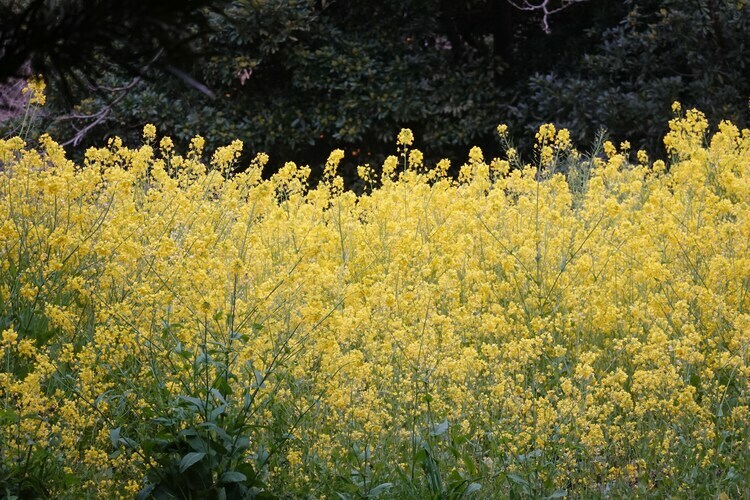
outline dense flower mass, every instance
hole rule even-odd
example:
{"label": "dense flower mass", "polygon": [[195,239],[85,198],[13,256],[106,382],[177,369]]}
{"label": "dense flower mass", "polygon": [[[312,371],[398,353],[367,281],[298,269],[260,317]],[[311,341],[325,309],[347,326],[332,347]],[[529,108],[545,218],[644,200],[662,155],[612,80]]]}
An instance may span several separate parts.
{"label": "dense flower mass", "polygon": [[[309,168],[288,163],[268,180],[260,174],[269,157],[260,154],[242,173],[233,174],[243,143],[233,143],[204,161],[200,137],[183,156],[151,126],[144,128],[145,145],[132,150],[114,138],[107,147],[89,150],[82,166],[68,160],[62,148],[45,135],[36,148],[17,138],[0,141],[0,468],[19,491],[62,497],[135,495],[204,465],[219,472],[205,480],[226,489],[257,475],[259,488],[296,497],[471,495],[708,495],[748,493],[750,469],[750,133],[724,121],[711,138],[703,115],[692,110],[672,121],[665,142],[672,161],[650,163],[644,151],[631,164],[628,146],[604,145],[605,155],[586,158],[572,149],[568,132],[547,125],[538,132],[535,164],[521,164],[514,149],[493,160],[474,147],[456,181],[447,177],[448,161],[427,167],[408,130],[398,134],[398,152],[379,169],[359,169],[369,190],[359,196],[345,190],[336,169],[345,152],[333,151],[319,186],[308,186]],[[171,432],[188,446],[170,470],[162,458],[178,449],[161,446]],[[224,439],[226,428],[241,429]]]}

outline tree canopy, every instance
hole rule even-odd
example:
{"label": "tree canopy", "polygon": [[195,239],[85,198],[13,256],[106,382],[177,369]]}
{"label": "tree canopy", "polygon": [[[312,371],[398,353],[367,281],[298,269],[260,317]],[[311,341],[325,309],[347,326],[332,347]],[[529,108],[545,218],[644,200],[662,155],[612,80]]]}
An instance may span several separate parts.
{"label": "tree canopy", "polygon": [[[460,159],[470,145],[495,147],[494,127],[504,121],[521,137],[545,121],[570,128],[579,141],[590,141],[602,126],[617,139],[628,139],[658,155],[664,150],[658,142],[675,99],[704,110],[710,117],[731,118],[740,124],[747,124],[748,66],[750,59],[750,5],[746,2],[703,0],[695,2],[640,0],[596,0],[538,4],[548,6],[546,13],[531,3],[500,0],[385,0],[378,2],[346,2],[334,0],[255,0],[171,2],[84,2],[27,2],[26,11],[40,4],[63,4],[79,9],[81,25],[94,25],[99,15],[105,20],[92,36],[76,34],[63,14],[35,21],[64,27],[50,32],[50,39],[65,40],[49,57],[31,59],[35,69],[63,73],[66,67],[81,77],[66,89],[70,78],[55,84],[46,129],[83,147],[115,134],[137,142],[143,123],[155,123],[162,132],[186,142],[196,133],[205,136],[211,146],[241,138],[249,151],[267,151],[272,157],[319,165],[333,148],[344,147],[350,164],[380,161],[393,147],[394,133],[401,127],[412,127],[421,143],[437,154]],[[71,114],[57,94],[73,96],[74,109]],[[14,53],[5,48],[2,64]]]}

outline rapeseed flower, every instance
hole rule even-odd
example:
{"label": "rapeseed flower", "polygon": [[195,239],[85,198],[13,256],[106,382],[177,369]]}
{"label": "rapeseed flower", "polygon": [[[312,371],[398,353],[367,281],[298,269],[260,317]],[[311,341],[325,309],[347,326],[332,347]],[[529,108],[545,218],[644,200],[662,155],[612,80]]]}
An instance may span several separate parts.
{"label": "rapeseed flower", "polygon": [[[311,168],[287,162],[269,179],[260,175],[269,158],[259,153],[241,175],[231,173],[243,148],[239,141],[214,152],[208,165],[203,160],[204,139],[195,137],[185,158],[164,138],[155,149],[156,128],[144,127],[145,145],[131,149],[118,140],[86,152],[84,165],[74,165],[48,136],[35,151],[20,139],[0,140],[0,306],[1,336],[0,406],[11,424],[0,427],[1,467],[17,467],[30,448],[48,456],[50,470],[78,480],[64,492],[62,480],[50,482],[51,495],[98,496],[136,492],[148,469],[142,454],[155,428],[189,406],[196,365],[222,388],[197,401],[233,401],[249,387],[265,400],[249,408],[258,422],[246,434],[249,455],[263,456],[292,414],[299,418],[285,448],[267,459],[268,478],[296,495],[335,495],[340,485],[320,478],[351,478],[354,468],[380,485],[408,477],[422,442],[456,478],[472,469],[488,495],[507,496],[526,483],[542,494],[598,495],[607,488],[625,494],[640,489],[679,495],[683,481],[695,488],[718,477],[736,490],[750,471],[743,443],[750,442],[749,259],[750,133],[724,122],[710,138],[706,118],[692,109],[671,122],[666,141],[672,158],[651,163],[646,152],[636,152],[637,165],[629,164],[629,144],[605,144],[606,157],[584,160],[587,174],[581,185],[569,185],[557,162],[575,160],[568,131],[550,125],[539,128],[537,154],[541,164],[523,164],[514,148],[491,161],[480,148],[472,148],[457,180],[448,178],[449,160],[429,165],[407,128],[397,136],[397,153],[384,161],[380,180],[367,164],[357,170],[370,189],[360,196],[344,190],[338,170],[344,151],[330,153],[322,182],[310,187]],[[201,426],[206,414],[198,412],[190,425]]]}

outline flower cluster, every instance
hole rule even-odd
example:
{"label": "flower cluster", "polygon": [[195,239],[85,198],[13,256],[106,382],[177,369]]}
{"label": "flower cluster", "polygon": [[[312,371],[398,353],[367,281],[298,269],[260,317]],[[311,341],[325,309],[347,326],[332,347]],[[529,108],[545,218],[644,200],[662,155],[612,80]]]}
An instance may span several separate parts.
{"label": "flower cluster", "polygon": [[46,96],[45,92],[46,88],[46,83],[40,74],[31,78],[27,81],[27,85],[22,90],[23,95],[29,94],[29,104],[43,106],[46,104]]}
{"label": "flower cluster", "polygon": [[[457,181],[446,176],[448,161],[426,167],[409,130],[400,132],[397,145],[410,153],[402,171],[394,155],[379,169],[361,168],[362,179],[379,185],[360,197],[341,189],[336,170],[344,152],[334,150],[326,166],[326,179],[314,188],[307,185],[310,169],[290,163],[266,181],[259,173],[269,158],[260,154],[242,174],[228,175],[243,146],[238,142],[214,153],[210,166],[201,162],[202,139],[196,138],[184,158],[169,144],[128,149],[118,141],[87,152],[84,166],[74,165],[48,136],[35,150],[18,138],[0,141],[0,470],[10,470],[30,457],[45,464],[47,495],[134,496],[151,464],[141,443],[191,395],[193,367],[210,356],[209,343],[227,347],[206,372],[212,381],[234,366],[219,394],[205,396],[226,404],[250,387],[267,398],[252,413],[258,422],[245,437],[254,457],[262,456],[282,421],[293,438],[258,471],[270,485],[281,485],[293,496],[332,496],[341,491],[369,496],[376,486],[402,497],[448,484],[448,477],[490,496],[638,494],[715,495],[713,487],[742,488],[750,470],[750,135],[725,121],[708,141],[704,117],[694,110],[673,121],[665,142],[674,160],[652,163],[639,151],[637,164],[628,163],[626,146],[606,145],[606,159],[579,160],[587,181],[574,190],[553,165],[561,151],[571,149],[569,133],[547,126],[538,133],[540,165],[519,165],[515,152],[491,160],[478,148],[472,149]],[[293,361],[279,365],[278,352],[294,353]],[[143,137],[154,142],[157,130],[147,125]]]}

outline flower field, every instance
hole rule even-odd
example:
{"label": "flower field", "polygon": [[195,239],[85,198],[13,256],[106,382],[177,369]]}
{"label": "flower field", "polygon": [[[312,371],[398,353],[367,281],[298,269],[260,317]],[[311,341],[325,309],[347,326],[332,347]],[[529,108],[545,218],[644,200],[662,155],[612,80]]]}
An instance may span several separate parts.
{"label": "flower field", "polygon": [[344,189],[336,168],[344,153],[334,150],[319,184],[308,186],[309,168],[288,163],[268,180],[260,175],[269,158],[261,153],[237,175],[240,141],[207,155],[198,136],[183,155],[151,125],[144,129],[144,145],[132,150],[115,139],[76,166],[47,135],[35,146],[16,138],[0,141],[0,475],[7,497],[304,498],[449,498],[647,496],[747,497],[750,490],[750,132],[723,121],[712,135],[702,113],[690,111],[673,119],[664,141],[672,160],[666,163],[606,142],[598,155],[575,152],[567,131],[544,125],[538,132],[535,160],[523,164],[499,126],[506,148],[502,158],[488,159],[475,147],[455,180],[447,175],[448,161],[426,166],[409,130],[398,135],[397,151],[380,167],[361,166],[362,195]]}

